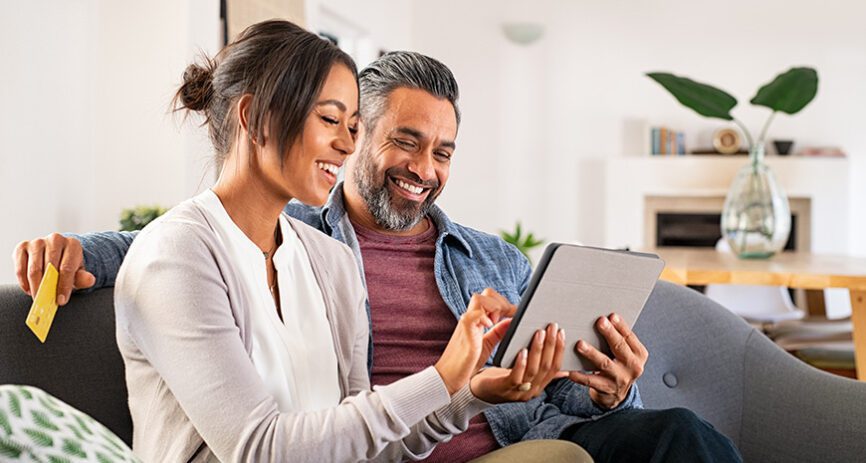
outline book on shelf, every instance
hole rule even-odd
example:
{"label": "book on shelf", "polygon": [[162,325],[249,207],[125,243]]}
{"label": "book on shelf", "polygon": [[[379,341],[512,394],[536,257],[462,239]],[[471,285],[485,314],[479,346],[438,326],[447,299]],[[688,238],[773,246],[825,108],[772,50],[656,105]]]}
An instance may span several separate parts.
{"label": "book on shelf", "polygon": [[650,130],[650,140],[651,146],[649,147],[651,155],[686,155],[685,136],[684,132],[673,130],[663,126],[661,127],[652,127]]}

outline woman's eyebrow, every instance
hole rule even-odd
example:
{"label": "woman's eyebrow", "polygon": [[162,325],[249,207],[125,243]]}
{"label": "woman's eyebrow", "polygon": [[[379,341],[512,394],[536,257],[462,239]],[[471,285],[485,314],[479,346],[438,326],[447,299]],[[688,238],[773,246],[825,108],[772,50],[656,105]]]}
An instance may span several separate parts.
{"label": "woman's eyebrow", "polygon": [[[316,107],[328,105],[332,105],[336,107],[343,112],[347,111],[346,105],[342,102],[338,100],[334,99],[326,99],[328,100],[323,100],[316,103]],[[356,111],[352,116],[353,117],[357,116],[360,112]]]}

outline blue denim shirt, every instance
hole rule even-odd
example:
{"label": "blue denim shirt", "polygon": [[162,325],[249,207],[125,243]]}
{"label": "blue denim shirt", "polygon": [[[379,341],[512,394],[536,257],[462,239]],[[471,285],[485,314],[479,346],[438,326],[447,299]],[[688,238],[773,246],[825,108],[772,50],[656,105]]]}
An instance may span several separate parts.
{"label": "blue denim shirt", "polygon": [[[529,262],[516,248],[498,237],[451,222],[444,212],[434,204],[428,215],[438,229],[434,262],[435,278],[443,299],[457,319],[464,313],[472,295],[490,286],[516,304],[527,287],[531,273]],[[587,389],[566,379],[561,379],[551,383],[539,397],[524,403],[519,402],[495,405],[484,412],[496,441],[502,446],[528,439],[557,439],[567,426],[589,420],[595,420],[621,409],[643,408],[637,387],[633,386],[626,400],[613,410],[602,410],[591,401]],[[293,201],[286,205],[285,213],[318,229],[349,246],[356,257],[360,272],[364,275],[361,250],[345,209],[341,182],[333,190],[326,205],[322,207],[311,207]],[[103,232],[76,236],[84,247],[85,267],[96,276],[96,287],[112,286],[126,251],[137,232]],[[372,327],[368,368],[372,369]],[[368,320],[370,309],[367,301]]]}

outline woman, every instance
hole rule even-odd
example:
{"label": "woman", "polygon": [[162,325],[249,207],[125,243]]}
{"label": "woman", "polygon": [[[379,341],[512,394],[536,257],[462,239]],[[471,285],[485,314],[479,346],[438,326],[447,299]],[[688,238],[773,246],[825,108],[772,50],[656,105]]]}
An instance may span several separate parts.
{"label": "woman", "polygon": [[[364,307],[365,295],[354,259],[347,247],[280,212],[291,198],[313,205],[323,205],[344,159],[353,152],[358,120],[357,74],[352,60],[335,46],[286,21],[269,21],[252,26],[204,66],[190,65],[176,98],[180,108],[203,113],[222,170],[214,188],[179,205],[143,231],[131,247],[120,272],[115,292],[118,344],[124,359],[134,427],[133,448],[145,461],[352,461],[374,458],[392,459],[423,456],[439,441],[447,438],[487,405],[473,396],[468,384],[508,326],[498,318],[513,313],[514,307],[491,289],[473,298],[437,365],[370,392],[367,369],[368,323]],[[527,363],[524,353],[515,373]]]}

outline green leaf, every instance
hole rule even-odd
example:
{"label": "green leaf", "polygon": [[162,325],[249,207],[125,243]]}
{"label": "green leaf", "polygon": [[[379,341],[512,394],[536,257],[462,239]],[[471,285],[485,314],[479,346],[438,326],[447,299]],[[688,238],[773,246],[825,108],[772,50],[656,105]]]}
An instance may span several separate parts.
{"label": "green leaf", "polygon": [[531,249],[543,243],[545,241],[535,237],[532,232],[528,232],[524,238],[523,233],[523,229],[521,223],[517,222],[513,233],[509,233],[504,231],[500,231],[500,237],[508,243],[514,246],[523,254],[528,258],[530,258],[528,254]]}
{"label": "green leaf", "polygon": [[89,429],[89,428],[85,422],[80,416],[76,415],[74,415],[74,417],[76,421],[79,425],[82,430],[88,434],[93,435],[95,434]]}
{"label": "green leaf", "polygon": [[122,452],[127,452],[128,448],[124,442],[112,432],[106,428],[100,426],[100,432],[104,438],[108,441],[118,450]]}
{"label": "green leaf", "polygon": [[58,431],[59,429],[54,423],[50,421],[49,417],[44,413],[38,410],[32,410],[31,412],[33,419],[34,423],[45,429],[49,429],[53,431]]}
{"label": "green leaf", "polygon": [[123,461],[127,460],[126,459],[122,454],[122,453],[104,444],[102,444],[103,449],[107,450],[110,453],[118,460]]}
{"label": "green leaf", "polygon": [[760,88],[751,103],[755,105],[762,106],[791,115],[795,114],[801,110],[813,100],[817,93],[818,85],[818,76],[816,70],[812,68],[800,67],[791,69],[777,76],[774,80]]}
{"label": "green leaf", "polygon": [[26,388],[28,387],[21,387],[17,390],[28,400],[32,400],[33,396],[31,392]]}
{"label": "green leaf", "polygon": [[707,84],[697,82],[685,77],[681,77],[668,73],[655,72],[645,74],[660,84],[667,90],[683,105],[706,117],[728,120],[734,120],[729,111],[737,105],[737,101],[733,96],[722,90]]}
{"label": "green leaf", "polygon": [[56,405],[49,400],[49,396],[40,396],[38,400],[43,406],[47,410],[56,417],[60,418],[64,416],[64,412],[59,409]]}
{"label": "green leaf", "polygon": [[70,423],[65,423],[66,427],[70,430],[71,430],[75,437],[82,441],[85,440],[85,437],[79,429],[74,425]]}
{"label": "green leaf", "polygon": [[62,450],[69,455],[75,456],[81,458],[87,458],[87,455],[82,448],[81,443],[67,438],[63,439],[63,445]]}
{"label": "green leaf", "polygon": [[138,206],[138,207],[122,210],[120,219],[121,231],[131,231],[143,229],[147,225],[168,210],[159,206]]}
{"label": "green leaf", "polygon": [[37,445],[44,447],[48,447],[53,446],[53,439],[47,434],[41,431],[33,429],[26,428],[21,430],[29,436],[32,441]]}
{"label": "green leaf", "polygon": [[17,443],[7,440],[4,438],[0,437],[0,456],[12,458],[19,458],[24,450],[23,446]]}
{"label": "green leaf", "polygon": [[126,444],[121,441],[118,437],[105,428],[101,426],[100,432],[103,437],[103,441],[109,443],[113,448],[105,446],[104,447],[109,449],[117,454],[117,452],[124,453],[127,451]]}
{"label": "green leaf", "polygon": [[48,458],[50,463],[72,463],[69,459],[64,457],[58,456],[49,455]]}
{"label": "green leaf", "polygon": [[524,244],[524,246],[530,249],[538,246],[542,244],[544,240],[539,240],[527,238],[527,240]]}
{"label": "green leaf", "polygon": [[9,398],[9,409],[13,415],[21,419],[21,403],[18,397],[13,391],[9,390],[8,392]]}
{"label": "green leaf", "polygon": [[99,463],[114,463],[114,460],[107,456],[99,452],[95,452],[96,457]]}
{"label": "green leaf", "polygon": [[5,431],[6,435],[11,435],[12,429],[7,416],[4,410],[0,409],[0,427]]}

